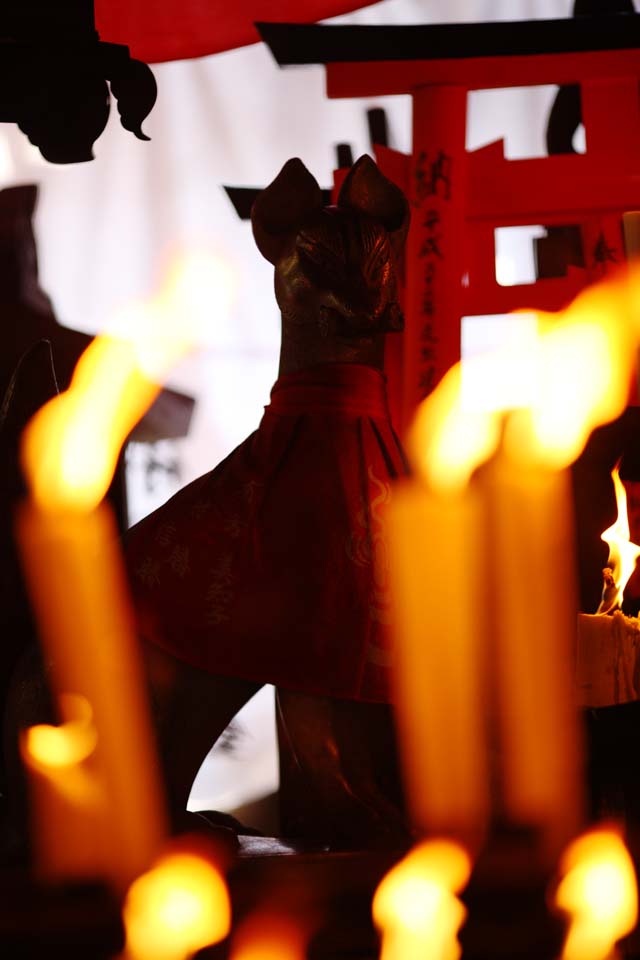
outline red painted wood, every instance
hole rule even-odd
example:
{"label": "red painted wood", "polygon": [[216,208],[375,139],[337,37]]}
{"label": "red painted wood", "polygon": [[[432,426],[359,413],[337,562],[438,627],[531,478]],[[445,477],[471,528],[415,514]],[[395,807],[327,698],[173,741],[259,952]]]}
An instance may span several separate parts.
{"label": "red painted wood", "polygon": [[417,87],[428,85],[458,85],[473,89],[481,89],[549,84],[566,84],[579,83],[586,79],[640,76],[640,50],[618,50],[559,54],[408,61],[380,61],[368,63],[336,63],[327,65],[327,93],[330,98],[351,97],[366,97],[409,93]]}
{"label": "red painted wood", "polygon": [[466,198],[466,156],[465,143],[467,90],[463,87],[425,87],[415,92],[413,100],[413,150],[410,165],[407,195],[411,204],[412,218],[407,244],[402,414],[401,428],[407,424],[417,403],[433,390],[447,370],[460,356],[460,323],[462,296],[462,277],[465,267],[463,250]]}

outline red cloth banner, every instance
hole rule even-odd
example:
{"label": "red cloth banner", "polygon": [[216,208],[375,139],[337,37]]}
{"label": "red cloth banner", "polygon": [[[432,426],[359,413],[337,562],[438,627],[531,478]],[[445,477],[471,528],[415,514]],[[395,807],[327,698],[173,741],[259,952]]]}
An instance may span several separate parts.
{"label": "red cloth banner", "polygon": [[95,0],[95,23],[102,41],[127,45],[133,57],[151,63],[200,57],[258,42],[260,38],[254,27],[254,22],[269,21],[310,23],[370,5],[373,0],[247,0],[182,0]]}

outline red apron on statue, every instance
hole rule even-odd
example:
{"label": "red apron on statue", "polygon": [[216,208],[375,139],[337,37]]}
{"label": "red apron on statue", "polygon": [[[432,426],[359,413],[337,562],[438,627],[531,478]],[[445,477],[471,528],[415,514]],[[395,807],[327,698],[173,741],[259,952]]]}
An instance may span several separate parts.
{"label": "red apron on statue", "polygon": [[384,376],[368,365],[329,363],[281,377],[274,386],[259,428],[211,472],[193,482],[129,532],[127,552],[133,590],[143,635],[178,658],[213,674],[270,683],[309,694],[370,701],[388,701],[392,654],[387,633],[389,606],[386,551],[381,516],[395,477],[406,472],[402,451],[389,419]]}

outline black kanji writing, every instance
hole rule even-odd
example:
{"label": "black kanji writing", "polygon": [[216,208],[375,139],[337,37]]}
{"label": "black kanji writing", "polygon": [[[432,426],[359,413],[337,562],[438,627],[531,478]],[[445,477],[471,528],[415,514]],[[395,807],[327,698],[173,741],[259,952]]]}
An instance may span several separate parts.
{"label": "black kanji writing", "polygon": [[433,316],[435,309],[434,286],[434,280],[436,272],[436,266],[433,260],[427,260],[424,266],[423,278],[422,305],[422,314],[426,316]]}
{"label": "black kanji writing", "polygon": [[419,258],[424,258],[430,256],[436,256],[441,259],[444,257],[440,248],[440,244],[441,236],[436,234],[427,236],[423,239],[419,253]]}
{"label": "black kanji writing", "polygon": [[420,338],[421,342],[426,343],[437,344],[439,340],[434,331],[433,323],[429,321],[423,324],[420,333]]}
{"label": "black kanji writing", "polygon": [[451,184],[452,158],[440,150],[432,160],[426,151],[421,151],[418,155],[415,173],[416,187],[415,193],[418,206],[427,197],[437,195],[448,201],[451,196]]}
{"label": "black kanji writing", "polygon": [[440,214],[438,210],[434,209],[428,209],[423,220],[423,226],[432,233],[435,229],[440,223]]}

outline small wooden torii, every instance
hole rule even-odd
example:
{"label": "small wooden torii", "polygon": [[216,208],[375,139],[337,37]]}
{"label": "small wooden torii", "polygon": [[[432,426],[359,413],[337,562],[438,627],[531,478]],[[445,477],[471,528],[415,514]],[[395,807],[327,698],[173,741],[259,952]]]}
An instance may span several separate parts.
{"label": "small wooden torii", "polygon": [[[503,313],[522,307],[557,310],[572,299],[582,287],[624,259],[621,214],[640,207],[640,95],[640,15],[628,13],[533,21],[403,26],[334,26],[261,23],[258,30],[281,66],[320,62],[326,66],[328,97],[363,97],[411,94],[413,107],[413,141],[410,155],[379,146],[375,152],[379,167],[406,192],[412,206],[412,222],[407,249],[405,302],[406,330],[402,345],[388,359],[391,400],[397,425],[404,428],[417,404],[460,357],[460,321],[463,316]],[[502,140],[472,152],[465,149],[467,94],[469,90],[551,84],[579,85],[588,152],[519,160],[505,160]],[[565,274],[522,285],[500,286],[495,275],[495,229],[524,224],[578,225],[582,240],[582,266],[567,264]],[[336,184],[344,174],[336,171]]]}

